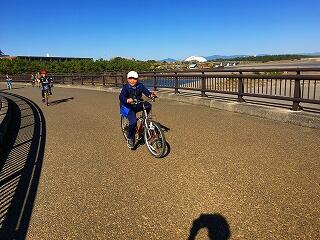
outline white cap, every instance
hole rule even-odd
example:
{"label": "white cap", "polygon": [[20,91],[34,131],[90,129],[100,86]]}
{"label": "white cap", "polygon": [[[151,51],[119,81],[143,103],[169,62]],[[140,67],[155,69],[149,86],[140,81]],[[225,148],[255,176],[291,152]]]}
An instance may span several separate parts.
{"label": "white cap", "polygon": [[129,78],[133,78],[138,79],[138,73],[135,71],[131,71],[129,72],[128,72],[127,76],[127,80]]}

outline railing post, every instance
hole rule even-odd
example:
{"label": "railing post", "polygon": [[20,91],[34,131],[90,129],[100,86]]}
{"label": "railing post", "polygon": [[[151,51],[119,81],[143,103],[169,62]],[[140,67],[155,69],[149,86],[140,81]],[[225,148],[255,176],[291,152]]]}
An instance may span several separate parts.
{"label": "railing post", "polygon": [[156,91],[157,91],[157,81],[156,72],[154,72],[153,81],[153,90]]}
{"label": "railing post", "polygon": [[178,80],[177,72],[175,72],[175,85],[174,83],[175,87],[175,94],[179,94],[180,93],[178,89],[179,89],[179,85]]}
{"label": "railing post", "polygon": [[[117,75],[112,74],[115,75],[112,77],[115,77],[115,87],[117,87],[118,83]],[[122,75],[122,77],[123,77],[123,76]]]}
{"label": "railing post", "polygon": [[3,98],[1,94],[0,96],[0,111],[2,108],[2,98]]}
{"label": "railing post", "polygon": [[245,102],[244,98],[243,100],[244,87],[242,75],[242,72],[239,72],[240,76],[238,79],[238,100],[236,101],[241,102]]}
{"label": "railing post", "polygon": [[205,94],[206,86],[206,78],[204,76],[204,72],[202,72],[201,81],[201,97],[207,97],[206,92]]}
{"label": "railing post", "polygon": [[126,80],[126,76],[127,76],[126,72],[123,72],[122,79],[122,85],[125,84]]}
{"label": "railing post", "polygon": [[104,88],[106,86],[105,77],[104,73],[102,76],[103,84]]}
{"label": "railing post", "polygon": [[[294,90],[294,97],[292,109],[294,111],[298,111],[302,109],[302,107],[300,106],[300,102],[299,100],[295,100],[301,98],[301,90],[300,81],[299,79],[295,79]],[[297,75],[300,75],[300,71],[297,71]]]}

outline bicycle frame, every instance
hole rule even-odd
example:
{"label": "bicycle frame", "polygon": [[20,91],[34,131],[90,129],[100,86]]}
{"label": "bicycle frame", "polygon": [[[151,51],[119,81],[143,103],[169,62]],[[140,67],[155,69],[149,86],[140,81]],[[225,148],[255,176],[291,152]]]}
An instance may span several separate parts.
{"label": "bicycle frame", "polygon": [[49,89],[45,89],[47,90],[43,90],[44,94],[46,95],[46,93],[48,97],[49,95]]}
{"label": "bicycle frame", "polygon": [[[141,116],[136,119],[142,119],[143,127],[148,126],[148,120],[152,118],[148,115],[145,105],[145,102],[148,102],[144,100],[140,101],[141,100],[135,100],[134,104],[136,104],[136,105],[140,103],[142,103],[143,109],[142,113],[141,111]],[[154,99],[151,99],[151,101],[154,101]]]}

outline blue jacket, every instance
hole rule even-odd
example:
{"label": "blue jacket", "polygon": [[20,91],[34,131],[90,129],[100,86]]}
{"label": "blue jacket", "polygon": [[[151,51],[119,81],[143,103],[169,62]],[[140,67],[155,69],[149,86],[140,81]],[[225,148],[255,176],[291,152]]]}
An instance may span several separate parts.
{"label": "blue jacket", "polygon": [[141,82],[139,82],[134,86],[132,86],[128,84],[129,83],[123,85],[123,87],[119,96],[119,101],[120,99],[121,104],[130,109],[134,108],[135,107],[131,104],[128,104],[127,101],[128,98],[137,99],[137,100],[141,100],[143,94],[147,97],[148,97],[152,94],[151,93]]}

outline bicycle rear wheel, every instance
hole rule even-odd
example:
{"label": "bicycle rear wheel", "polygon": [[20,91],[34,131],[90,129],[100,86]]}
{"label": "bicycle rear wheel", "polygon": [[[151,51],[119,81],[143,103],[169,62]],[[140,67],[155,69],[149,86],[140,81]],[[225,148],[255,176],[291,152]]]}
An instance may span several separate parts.
{"label": "bicycle rear wheel", "polygon": [[124,137],[127,142],[127,139],[129,127],[129,122],[128,118],[127,118],[123,116],[121,116],[121,129]]}
{"label": "bicycle rear wheel", "polygon": [[163,156],[165,154],[166,150],[166,142],[164,133],[162,129],[158,123],[151,120],[150,120],[147,127],[146,125],[144,131],[144,136],[145,142],[149,151],[154,157],[159,158]]}

